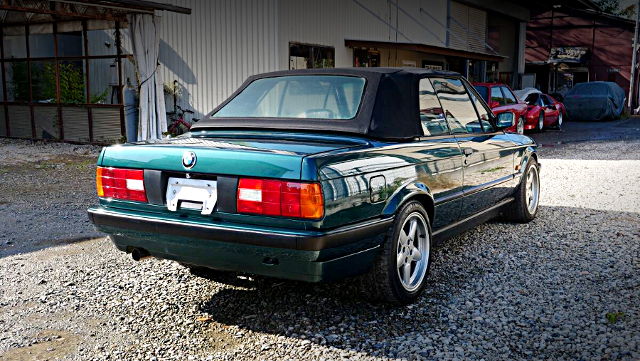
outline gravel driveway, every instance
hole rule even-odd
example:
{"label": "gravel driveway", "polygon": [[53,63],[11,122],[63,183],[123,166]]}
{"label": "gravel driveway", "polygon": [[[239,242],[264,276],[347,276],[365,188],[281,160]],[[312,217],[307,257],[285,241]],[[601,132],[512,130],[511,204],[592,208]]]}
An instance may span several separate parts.
{"label": "gravel driveway", "polygon": [[[83,210],[94,202],[93,165],[80,166],[76,160],[95,157],[97,149],[75,149],[71,146],[29,145],[36,152],[62,154],[67,158],[62,168],[36,167],[49,161],[27,157],[19,167],[0,168],[0,237],[12,243],[0,246],[0,359],[49,359],[58,358],[87,359],[312,359],[361,358],[524,359],[640,359],[640,201],[637,190],[640,183],[640,135],[623,141],[586,141],[542,148],[542,197],[538,219],[526,225],[492,222],[454,238],[435,250],[431,276],[426,292],[417,304],[400,308],[362,302],[352,280],[324,284],[310,284],[266,278],[231,275],[213,281],[195,277],[176,263],[153,259],[136,263],[103,238],[54,247],[55,240],[33,248],[28,239],[50,239],[49,233],[70,238],[93,235]],[[0,140],[0,162],[13,159],[6,149],[22,149],[19,142]],[[60,226],[30,217],[49,215],[56,220],[67,218]],[[32,183],[28,191],[19,186]]]}

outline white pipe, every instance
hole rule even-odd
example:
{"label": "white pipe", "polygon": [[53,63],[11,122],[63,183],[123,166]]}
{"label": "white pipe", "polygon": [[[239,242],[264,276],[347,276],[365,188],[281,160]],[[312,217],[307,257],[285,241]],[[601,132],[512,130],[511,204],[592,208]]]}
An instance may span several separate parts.
{"label": "white pipe", "polygon": [[634,39],[633,49],[632,64],[631,70],[629,94],[628,99],[628,108],[630,109],[632,105],[633,90],[634,90],[636,70],[637,60],[638,41],[638,37],[640,21],[640,1],[638,1],[636,8],[636,19]]}

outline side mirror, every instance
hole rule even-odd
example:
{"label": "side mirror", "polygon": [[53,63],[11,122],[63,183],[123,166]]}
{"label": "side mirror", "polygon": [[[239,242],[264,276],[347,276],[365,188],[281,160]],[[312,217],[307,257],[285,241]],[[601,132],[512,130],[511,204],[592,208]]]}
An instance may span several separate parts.
{"label": "side mirror", "polygon": [[500,129],[504,129],[509,128],[515,125],[515,114],[511,112],[505,112],[497,115],[497,127]]}
{"label": "side mirror", "polygon": [[495,101],[493,101],[490,103],[490,107],[493,108],[498,107],[500,105],[499,102]]}

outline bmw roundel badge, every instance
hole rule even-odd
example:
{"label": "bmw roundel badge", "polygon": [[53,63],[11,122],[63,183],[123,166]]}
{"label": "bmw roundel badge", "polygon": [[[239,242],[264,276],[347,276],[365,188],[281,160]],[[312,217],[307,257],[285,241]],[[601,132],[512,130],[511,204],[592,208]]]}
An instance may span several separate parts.
{"label": "bmw roundel badge", "polygon": [[196,163],[197,158],[195,153],[191,151],[188,151],[183,154],[182,161],[182,163],[185,168],[190,169],[194,167]]}

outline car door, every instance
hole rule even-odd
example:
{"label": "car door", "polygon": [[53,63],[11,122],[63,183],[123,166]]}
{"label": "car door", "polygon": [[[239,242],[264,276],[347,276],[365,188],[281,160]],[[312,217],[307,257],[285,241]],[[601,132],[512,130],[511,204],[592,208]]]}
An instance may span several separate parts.
{"label": "car door", "polygon": [[418,98],[420,119],[423,135],[417,142],[421,155],[426,161],[417,170],[419,180],[428,186],[434,198],[435,208],[435,215],[432,229],[436,231],[457,221],[462,207],[463,185],[463,156],[456,138],[451,134],[442,108],[429,78],[424,78],[419,81]]}
{"label": "car door", "polygon": [[444,110],[447,122],[463,153],[463,192],[464,196],[460,215],[461,219],[469,217],[493,206],[507,197],[513,189],[514,149],[515,143],[509,139],[513,136],[495,130],[494,122],[492,113],[468,83],[460,78],[433,78],[434,87]]}

